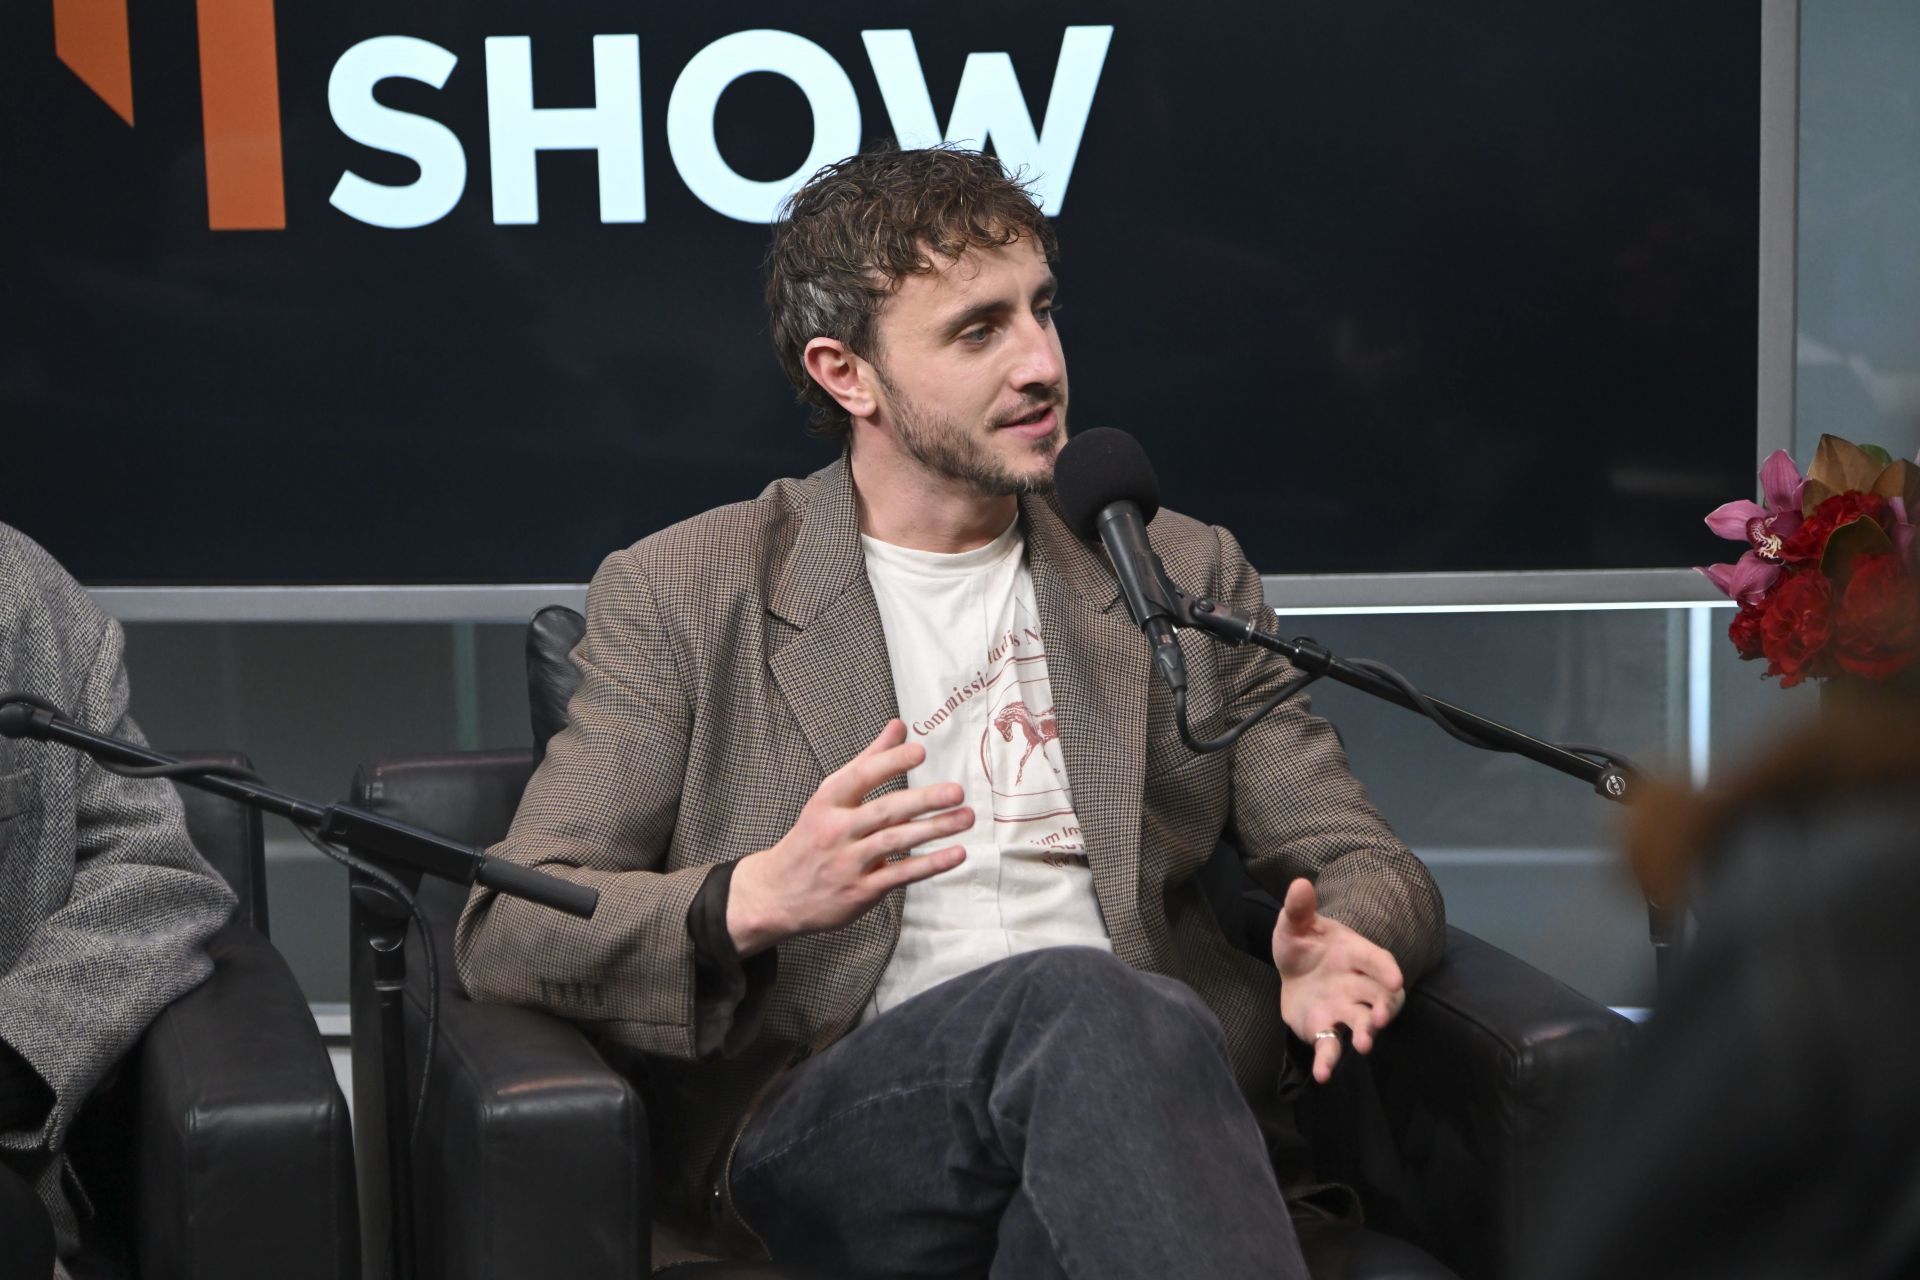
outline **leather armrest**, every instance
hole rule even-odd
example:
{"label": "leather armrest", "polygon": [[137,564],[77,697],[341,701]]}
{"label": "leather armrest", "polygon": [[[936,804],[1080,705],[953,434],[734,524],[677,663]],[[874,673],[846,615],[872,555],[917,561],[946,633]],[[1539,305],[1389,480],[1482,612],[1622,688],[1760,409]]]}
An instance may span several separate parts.
{"label": "leather armrest", "polygon": [[[650,1268],[652,1184],[644,1102],[628,1080],[608,1066],[577,1027],[537,1010],[476,1002],[443,990],[432,1080],[414,1172],[418,1195],[423,1274],[480,1279],[549,1275],[591,1280],[644,1280]],[[419,1005],[409,1000],[409,1048],[420,1045]]]}
{"label": "leather armrest", "polygon": [[1411,991],[1404,1010],[1367,1059],[1352,1055],[1303,1113],[1314,1147],[1317,1172],[1359,1188],[1372,1226],[1414,1239],[1467,1275],[1498,1274],[1511,1259],[1524,1227],[1542,1209],[1564,1132],[1587,1104],[1612,1084],[1636,1035],[1633,1024],[1509,954],[1456,928],[1449,928],[1449,948],[1440,963]]}
{"label": "leather armrest", "polygon": [[137,1249],[142,1277],[253,1280],[264,1273],[295,1280],[343,1280],[358,1273],[358,1250],[348,1112],[311,1013],[286,962],[265,939],[245,925],[229,924],[209,941],[215,970],[206,982],[173,1003],[151,1024],[139,1047]]}
{"label": "leather armrest", "polygon": [[[590,1280],[645,1280],[650,1264],[652,1183],[646,1108],[632,1082],[609,1066],[576,1026],[533,1009],[473,1002],[460,990],[452,935],[466,889],[429,877],[419,887],[419,905],[434,939],[439,985],[439,1019],[426,1103],[412,1155],[419,1274],[468,1280],[551,1275]],[[529,752],[515,749],[390,760],[362,767],[354,779],[353,799],[374,811],[483,845],[504,835],[534,764]],[[378,920],[357,896],[349,914],[356,1125],[367,1274],[384,1273],[391,1232],[385,1126],[383,1016],[368,939]],[[424,1045],[427,966],[417,936],[405,946],[407,981],[403,1010],[408,1107],[414,1102]]]}

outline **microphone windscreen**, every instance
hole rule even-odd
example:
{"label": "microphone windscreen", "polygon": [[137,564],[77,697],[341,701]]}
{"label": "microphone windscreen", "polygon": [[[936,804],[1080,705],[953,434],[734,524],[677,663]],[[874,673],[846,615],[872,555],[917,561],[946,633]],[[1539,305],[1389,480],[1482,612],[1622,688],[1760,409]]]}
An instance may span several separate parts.
{"label": "microphone windscreen", "polygon": [[36,708],[26,703],[18,701],[8,701],[0,704],[0,737],[17,738],[28,736],[31,731],[31,724]]}
{"label": "microphone windscreen", "polygon": [[1055,463],[1055,489],[1066,524],[1080,537],[1091,542],[1096,536],[1098,514],[1107,506],[1118,501],[1133,501],[1140,509],[1143,521],[1150,521],[1158,510],[1159,498],[1157,478],[1144,450],[1129,433],[1113,428],[1095,428],[1071,436]]}

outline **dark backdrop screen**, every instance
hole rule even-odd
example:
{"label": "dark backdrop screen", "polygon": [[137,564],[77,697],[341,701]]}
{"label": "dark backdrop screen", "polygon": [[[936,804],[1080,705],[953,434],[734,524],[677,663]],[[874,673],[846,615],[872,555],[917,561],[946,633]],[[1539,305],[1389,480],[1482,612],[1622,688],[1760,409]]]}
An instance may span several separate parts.
{"label": "dark backdrop screen", "polygon": [[[127,33],[132,126],[110,105],[112,42],[56,30],[55,0],[26,0],[0,17],[0,281],[1,518],[26,529],[93,584],[581,581],[612,547],[826,462],[768,349],[758,271],[769,228],[726,211],[726,191],[795,174],[817,145],[907,132],[917,99],[943,132],[962,97],[976,117],[1001,122],[993,147],[1051,171],[1075,425],[1129,428],[1156,459],[1166,504],[1234,528],[1261,570],[1278,573],[1668,567],[1713,558],[1703,512],[1751,489],[1755,431],[1759,21],[1758,0],[1270,1],[1195,6],[1149,0],[936,4],[330,3],[133,4]],[[529,92],[538,109],[604,107],[634,68],[638,102],[603,150],[544,150],[537,157],[537,222],[512,211],[513,114],[489,98]],[[283,227],[220,229],[209,177],[260,190],[277,141]],[[344,174],[422,217],[412,228],[373,225],[330,202]],[[235,89],[266,50],[278,120]],[[736,73],[769,48],[807,70]],[[223,10],[278,20],[263,42]],[[392,72],[440,59],[444,83]]]}

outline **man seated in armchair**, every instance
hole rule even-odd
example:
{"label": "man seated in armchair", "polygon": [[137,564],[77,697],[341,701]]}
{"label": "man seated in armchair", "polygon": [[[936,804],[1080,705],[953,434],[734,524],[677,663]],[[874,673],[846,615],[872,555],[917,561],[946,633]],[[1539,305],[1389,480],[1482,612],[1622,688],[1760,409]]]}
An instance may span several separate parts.
{"label": "man seated in armchair", "polygon": [[[80,1245],[74,1181],[62,1150],[75,1115],[163,1008],[208,977],[213,967],[203,944],[229,918],[233,892],[191,845],[178,795],[166,780],[119,778],[75,751],[43,742],[0,739],[0,1243],[0,1277],[50,1275],[53,1251],[67,1257]],[[121,629],[43,549],[18,531],[0,523],[0,692],[35,694],[90,730],[140,740],[131,716]]]}
{"label": "man seated in armchair", "polygon": [[[720,1249],[870,1276],[1304,1277],[1284,1194],[1304,1171],[1274,1167],[1269,1148],[1287,1148],[1287,1098],[1375,1042],[1444,944],[1441,896],[1351,776],[1333,730],[1296,697],[1217,755],[1189,752],[1105,558],[1067,530],[1050,489],[1070,403],[1055,302],[1054,232],[1026,192],[989,156],[942,148],[863,154],[822,170],[792,200],[768,254],[770,327],[782,367],[842,457],[817,473],[669,528],[607,558],[590,587],[579,689],[496,855],[597,888],[599,913],[584,923],[475,888],[457,930],[460,975],[475,998],[540,1006],[649,1058],[664,1211]],[[1260,580],[1227,531],[1161,510],[1150,533],[1174,581],[1266,618]],[[1195,733],[1209,736],[1244,717],[1293,673],[1276,655],[1195,641],[1185,647]],[[1225,833],[1284,907],[1266,964],[1225,937],[1195,876]]]}

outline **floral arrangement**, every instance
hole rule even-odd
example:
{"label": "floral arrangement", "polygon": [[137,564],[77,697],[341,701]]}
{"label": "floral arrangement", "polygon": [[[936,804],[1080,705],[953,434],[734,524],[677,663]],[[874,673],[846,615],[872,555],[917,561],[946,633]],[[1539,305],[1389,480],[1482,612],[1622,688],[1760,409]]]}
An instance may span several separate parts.
{"label": "floral arrangement", "polygon": [[1748,544],[1737,563],[1707,566],[1699,570],[1740,606],[1727,634],[1743,660],[1766,659],[1768,676],[1777,676],[1782,687],[1844,675],[1885,681],[1920,662],[1920,575],[1915,562],[1915,517],[1920,517],[1920,467],[1874,446],[1864,447],[1823,435],[1805,477],[1785,451],[1775,451],[1759,472],[1765,505],[1743,500],[1724,504],[1705,518],[1718,536]]}

